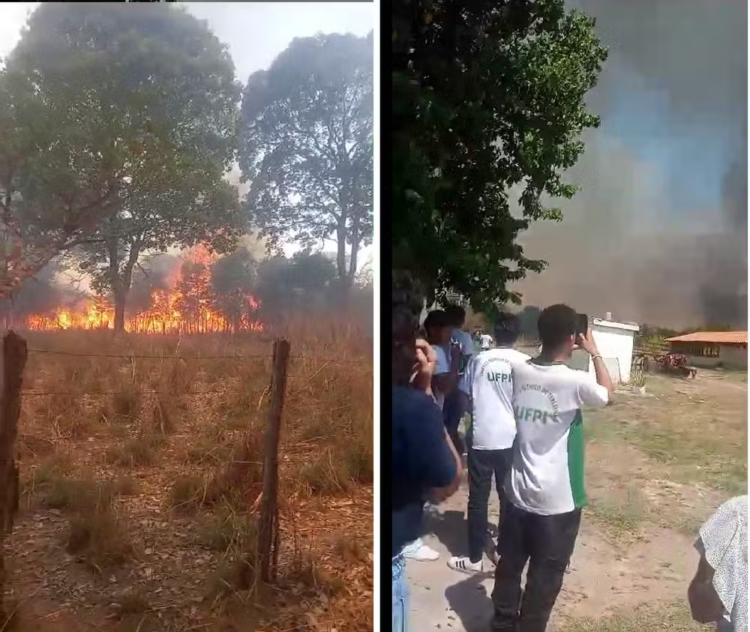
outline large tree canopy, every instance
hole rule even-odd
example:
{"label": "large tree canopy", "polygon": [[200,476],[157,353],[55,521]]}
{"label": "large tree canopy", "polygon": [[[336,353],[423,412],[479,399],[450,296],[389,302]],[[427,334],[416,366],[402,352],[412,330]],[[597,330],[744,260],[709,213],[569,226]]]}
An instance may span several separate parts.
{"label": "large tree canopy", "polygon": [[337,274],[343,288],[349,289],[356,274],[359,248],[372,241],[373,187],[373,37],[361,38],[350,35],[327,35],[295,40],[273,63],[268,71],[257,72],[249,78],[243,98],[239,161],[244,179],[251,184],[246,201],[253,225],[257,226],[272,246],[283,239],[297,242],[306,248],[318,247],[324,239],[335,238],[337,245]]}
{"label": "large tree canopy", "polygon": [[[586,111],[584,96],[595,84],[606,53],[595,36],[593,20],[580,13],[565,10],[564,0],[398,0],[394,6],[393,51],[393,223],[394,269],[408,272],[428,292],[443,300],[449,290],[466,296],[476,308],[486,308],[498,301],[519,300],[506,284],[523,278],[528,271],[540,272],[546,263],[527,258],[516,238],[533,220],[561,218],[559,210],[545,205],[545,199],[572,197],[576,188],[563,182],[561,174],[575,163],[584,148],[579,138],[584,129],[598,125],[598,118]],[[511,212],[515,195],[521,212]]]}
{"label": "large tree canopy", "polygon": [[[19,125],[29,146],[53,152],[41,171],[25,169],[15,181],[20,201],[39,200],[23,218],[30,226],[56,224],[58,204],[43,205],[45,200],[84,200],[78,204],[92,205],[91,227],[78,252],[78,261],[100,287],[112,291],[115,301],[115,329],[123,329],[126,297],[132,280],[132,273],[142,253],[209,240],[219,247],[230,247],[242,226],[236,190],[222,179],[234,157],[240,88],[235,79],[233,63],[224,45],[199,21],[178,7],[161,4],[127,7],[115,4],[68,5],[44,3],[30,18],[28,28],[7,63],[7,74],[14,93],[33,103],[34,119],[26,116]],[[39,166],[38,159],[28,164],[28,168]]]}

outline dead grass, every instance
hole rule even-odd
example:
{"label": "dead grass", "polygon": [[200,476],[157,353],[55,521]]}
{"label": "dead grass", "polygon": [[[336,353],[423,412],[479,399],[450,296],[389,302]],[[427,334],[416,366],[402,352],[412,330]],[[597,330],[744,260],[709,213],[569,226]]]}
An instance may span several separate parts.
{"label": "dead grass", "polygon": [[698,482],[731,495],[747,493],[747,388],[735,383],[726,383],[709,371],[701,371],[694,382],[660,376],[649,376],[646,387],[648,396],[626,395],[619,397],[615,405],[586,415],[587,432],[594,441],[623,442],[635,446],[653,460],[668,467],[672,479],[687,483]]}
{"label": "dead grass", "polygon": [[157,462],[157,452],[164,442],[163,436],[155,434],[147,434],[132,439],[121,445],[114,445],[107,449],[105,457],[107,463],[121,467],[128,468],[136,468],[152,466]]}
{"label": "dead grass", "polygon": [[91,568],[101,572],[123,564],[132,556],[133,550],[128,526],[120,511],[110,506],[100,505],[95,508],[93,512],[79,513],[71,517],[66,542],[66,548],[68,552],[78,557]]}
{"label": "dead grass", "polygon": [[648,630],[667,630],[671,632],[692,632],[707,631],[706,627],[693,622],[686,604],[681,603],[653,608],[646,607],[615,614],[603,618],[589,619],[569,619],[561,625],[560,632],[642,632]]}
{"label": "dead grass", "polygon": [[317,558],[310,554],[301,554],[296,557],[288,574],[285,579],[289,582],[295,584],[315,593],[320,592],[330,597],[334,596],[342,592],[345,586],[345,582],[342,578],[333,575],[323,567]]}
{"label": "dead grass", "polygon": [[[148,630],[152,617],[159,630],[183,629],[188,614],[192,625],[204,621],[226,596],[247,604],[245,595],[258,590],[256,563],[257,515],[261,490],[270,377],[271,341],[257,336],[128,336],[119,341],[97,332],[55,332],[29,335],[29,347],[61,351],[76,355],[31,353],[24,386],[36,394],[24,400],[19,442],[24,499],[30,521],[36,511],[56,510],[64,519],[42,524],[48,531],[58,524],[58,536],[68,552],[102,577],[79,594],[75,577],[63,570],[51,585],[66,585],[58,600],[116,604],[117,617]],[[372,542],[369,490],[373,476],[373,444],[371,340],[355,327],[310,323],[284,332],[293,344],[279,456],[282,537],[280,583],[304,587],[311,608],[322,594],[330,604],[315,616],[329,629],[372,629],[371,557],[361,543]],[[290,550],[288,543],[297,524],[315,534],[304,557]],[[53,560],[36,554],[33,547],[21,568],[42,567],[51,573]],[[292,619],[282,614],[290,604],[283,599],[273,609],[288,628]],[[130,580],[108,582],[119,565]],[[33,586],[36,579],[29,577],[18,585]],[[267,597],[274,602],[282,593],[274,590]],[[343,503],[344,508],[328,508],[329,503]],[[265,610],[247,616],[263,619]],[[21,538],[20,550],[31,543]]]}

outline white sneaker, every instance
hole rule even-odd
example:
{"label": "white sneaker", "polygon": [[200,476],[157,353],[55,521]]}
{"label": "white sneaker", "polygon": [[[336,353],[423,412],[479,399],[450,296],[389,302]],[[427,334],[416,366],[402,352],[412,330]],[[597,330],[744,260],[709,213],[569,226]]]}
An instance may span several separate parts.
{"label": "white sneaker", "polygon": [[451,557],[447,563],[450,568],[457,571],[469,574],[479,573],[483,571],[483,565],[482,560],[473,564],[468,557]]}
{"label": "white sneaker", "polygon": [[404,547],[402,554],[406,559],[411,559],[417,561],[434,561],[440,558],[439,552],[424,544],[423,545],[421,538]]}

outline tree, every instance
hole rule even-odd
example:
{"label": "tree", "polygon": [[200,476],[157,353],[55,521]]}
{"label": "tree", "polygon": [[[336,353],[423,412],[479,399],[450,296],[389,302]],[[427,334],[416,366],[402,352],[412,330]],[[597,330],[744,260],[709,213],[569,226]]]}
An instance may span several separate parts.
{"label": "tree", "polygon": [[303,310],[310,311],[329,304],[337,277],[336,268],[329,258],[320,253],[298,252],[290,259],[283,257],[276,257],[265,260],[258,267],[258,276],[256,292],[266,313],[278,314],[286,311]]}
{"label": "tree", "polygon": [[256,264],[248,248],[241,247],[234,252],[219,259],[211,265],[211,288],[214,298],[214,307],[224,315],[235,333],[240,329],[243,318],[250,318],[255,306],[252,296],[255,288],[256,272]]}
{"label": "tree", "polygon": [[112,147],[100,145],[101,121],[91,116],[87,103],[74,102],[67,93],[56,101],[45,101],[37,91],[36,78],[15,69],[2,68],[0,72],[0,297],[7,298],[25,281],[35,276],[59,253],[73,246],[93,231],[98,222],[115,211],[123,188],[125,175],[122,162],[117,160]]}
{"label": "tree", "polygon": [[[477,309],[486,310],[495,302],[518,301],[520,297],[506,285],[544,268],[545,262],[528,259],[516,238],[534,220],[560,220],[560,211],[545,204],[549,198],[571,198],[576,188],[563,182],[561,173],[573,165],[583,150],[581,131],[598,125],[598,118],[585,110],[584,96],[595,84],[606,53],[595,36],[593,19],[565,9],[563,0],[520,1],[398,0],[394,7],[393,47],[392,212],[394,270],[408,272],[421,290],[443,301],[448,290],[460,293]],[[517,195],[521,213],[511,212],[511,198]]]}
{"label": "tree", "polygon": [[[91,198],[98,190],[100,179],[115,191],[106,199],[114,201],[108,213],[97,212],[95,225],[76,254],[80,269],[92,275],[96,288],[111,291],[115,304],[115,330],[122,331],[131,276],[143,252],[165,251],[169,246],[189,246],[206,239],[218,248],[230,248],[243,226],[236,190],[222,179],[234,159],[236,120],[240,89],[234,77],[234,67],[224,45],[208,30],[207,26],[178,7],[156,3],[135,7],[94,3],[84,8],[65,4],[44,4],[32,14],[27,31],[8,61],[7,70],[13,76],[52,117],[41,125],[49,127],[53,150],[70,139],[56,131],[56,120],[62,117],[81,166],[73,169],[74,183]],[[46,180],[54,192],[67,191],[66,182],[53,165]]]}
{"label": "tree", "polygon": [[[114,331],[123,331],[128,297],[132,285],[133,273],[145,253],[163,252],[174,246],[188,248],[200,243],[208,244],[220,252],[232,248],[244,225],[236,189],[226,182],[218,180],[213,191],[206,192],[204,198],[186,182],[179,194],[169,194],[165,196],[144,194],[142,204],[128,204],[118,216],[104,221],[93,236],[75,251],[74,260],[80,270],[92,276],[92,286],[99,292],[110,292],[114,301]],[[141,196],[136,193],[131,199],[135,201]]]}
{"label": "tree", "polygon": [[371,243],[373,224],[373,37],[361,38],[350,35],[322,35],[317,37],[297,39],[274,61],[269,70],[250,75],[243,97],[241,120],[239,162],[245,182],[251,182],[246,202],[253,223],[273,248],[282,239],[292,240],[309,249],[334,235],[337,245],[336,271],[344,296],[352,284],[357,270],[357,256],[361,247]]}

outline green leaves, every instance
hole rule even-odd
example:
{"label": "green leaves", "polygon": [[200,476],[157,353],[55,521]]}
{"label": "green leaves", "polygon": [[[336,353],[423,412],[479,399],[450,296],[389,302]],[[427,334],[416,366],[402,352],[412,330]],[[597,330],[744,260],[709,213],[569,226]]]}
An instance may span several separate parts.
{"label": "green leaves", "polygon": [[[180,8],[158,4],[141,6],[44,4],[35,11],[0,80],[0,100],[10,104],[9,115],[0,114],[0,125],[13,131],[0,149],[0,174],[12,175],[5,188],[13,191],[13,210],[28,236],[36,234],[50,256],[78,243],[78,262],[101,288],[127,293],[133,268],[141,253],[208,240],[218,249],[230,249],[244,225],[235,189],[222,179],[234,160],[240,87],[235,79],[233,64],[223,44],[199,21]],[[61,241],[49,241],[58,233],[75,237]]]}
{"label": "green leaves", "polygon": [[73,245],[83,243],[87,271],[107,270],[110,287],[115,268],[133,265],[130,252],[164,248],[214,236],[221,247],[236,236],[240,213],[236,192],[222,180],[233,160],[240,88],[235,79],[233,64],[223,44],[202,23],[179,8],[161,4],[130,7],[94,3],[89,5],[43,4],[30,16],[29,24],[0,78],[0,128],[4,132],[0,147],[0,189],[13,204],[8,216],[20,225],[24,244],[36,243],[48,258]]}
{"label": "green leaves", "polygon": [[[248,80],[242,106],[239,159],[244,181],[251,183],[245,203],[252,220],[271,247],[283,239],[296,242],[307,248],[318,246],[325,239],[336,239],[339,252],[337,267],[339,278],[350,283],[356,271],[356,256],[359,248],[372,241],[373,118],[373,79],[372,38],[359,38],[348,35],[328,35],[296,40],[274,61],[269,70],[253,74]],[[350,248],[350,257],[345,256],[347,244]]]}
{"label": "green leaves", "polygon": [[595,36],[592,21],[579,13],[566,11],[562,0],[527,2],[474,0],[466,4],[447,0],[398,1],[395,5],[393,50],[396,69],[392,76],[393,98],[393,221],[394,269],[407,270],[437,299],[454,290],[467,297],[475,308],[489,309],[493,303],[520,300],[509,284],[544,268],[544,262],[526,259],[516,238],[534,220],[560,220],[560,211],[547,205],[549,199],[572,197],[576,188],[562,181],[561,174],[574,164],[584,149],[579,136],[584,129],[598,125],[598,119],[585,110],[584,95],[594,86],[606,53]]}

